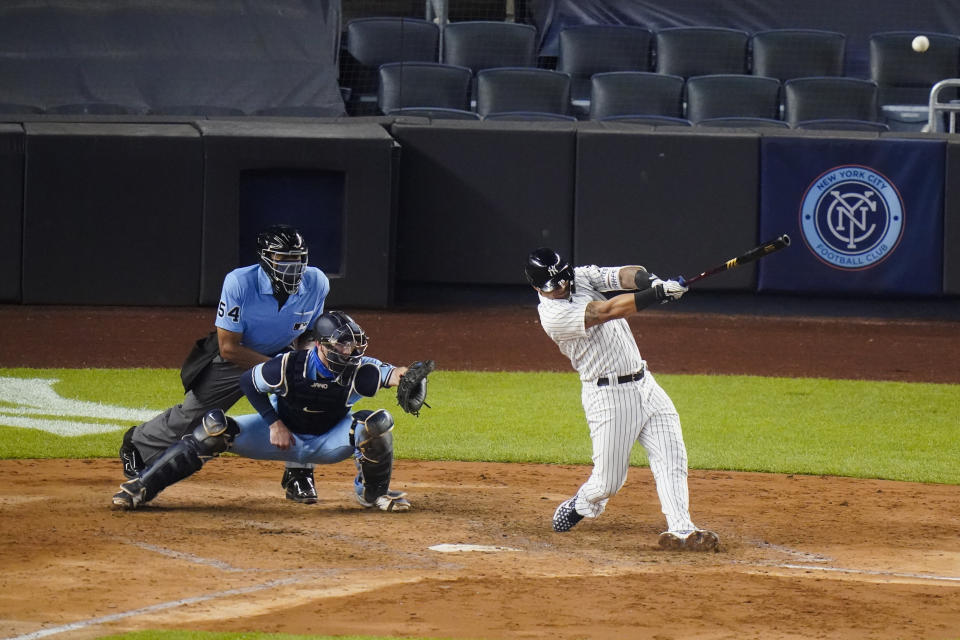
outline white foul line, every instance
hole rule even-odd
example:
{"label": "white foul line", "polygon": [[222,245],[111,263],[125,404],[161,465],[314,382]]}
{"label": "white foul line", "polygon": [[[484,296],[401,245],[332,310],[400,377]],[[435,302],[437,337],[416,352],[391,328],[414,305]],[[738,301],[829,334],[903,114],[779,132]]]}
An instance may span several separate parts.
{"label": "white foul line", "polygon": [[54,627],[22,635],[9,637],[1,640],[31,640],[57,634],[115,621],[134,616],[225,597],[255,592],[305,581],[316,577],[300,576],[271,581],[258,585],[228,590],[154,605],[134,610]]}
{"label": "white foul line", "polygon": [[[865,570],[831,567],[827,567],[815,565],[789,564],[774,564],[775,567],[792,569],[811,570],[852,574],[871,575],[889,577],[917,579],[937,581],[960,582],[960,577],[948,576],[942,576],[926,574],[871,570]],[[770,565],[753,565],[756,566],[772,566]]]}
{"label": "white foul line", "polygon": [[147,543],[132,541],[123,541],[129,544],[148,551],[155,552],[170,557],[193,563],[209,566],[220,569],[227,572],[240,572],[247,571],[246,569],[238,568],[221,561],[209,559],[192,554],[175,551]]}

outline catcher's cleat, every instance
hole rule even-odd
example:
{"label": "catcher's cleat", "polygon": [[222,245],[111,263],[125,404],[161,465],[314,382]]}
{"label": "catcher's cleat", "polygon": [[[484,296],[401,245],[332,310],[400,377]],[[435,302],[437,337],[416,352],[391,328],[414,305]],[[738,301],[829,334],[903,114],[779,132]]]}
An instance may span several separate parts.
{"label": "catcher's cleat", "polygon": [[126,478],[131,479],[136,478],[145,467],[142,457],[137,449],[132,443],[132,434],[136,426],[133,426],[124,433],[122,444],[119,450],[119,457],[123,467],[123,473]]}
{"label": "catcher's cleat", "polygon": [[280,485],[285,489],[285,497],[289,500],[304,504],[314,504],[318,502],[318,498],[315,487],[313,473],[312,469],[306,468],[286,468]]}
{"label": "catcher's cleat", "polygon": [[552,523],[554,532],[567,532],[580,521],[584,517],[576,511],[575,507],[576,495],[560,504],[554,513]]}
{"label": "catcher's cleat", "polygon": [[124,483],[120,487],[120,491],[115,494],[112,499],[112,504],[114,509],[132,510],[137,508],[145,502],[146,489],[139,479],[134,479]]}
{"label": "catcher's cleat", "polygon": [[358,503],[367,508],[376,507],[382,511],[391,512],[396,512],[407,511],[411,508],[411,504],[406,498],[407,493],[399,491],[388,490],[385,494],[381,495],[372,502],[365,500],[361,492],[355,492]]}
{"label": "catcher's cleat", "polygon": [[719,538],[717,534],[709,530],[695,529],[695,530],[675,532],[671,531],[666,531],[659,536],[658,543],[661,548],[668,550],[702,552],[717,551],[719,547]]}

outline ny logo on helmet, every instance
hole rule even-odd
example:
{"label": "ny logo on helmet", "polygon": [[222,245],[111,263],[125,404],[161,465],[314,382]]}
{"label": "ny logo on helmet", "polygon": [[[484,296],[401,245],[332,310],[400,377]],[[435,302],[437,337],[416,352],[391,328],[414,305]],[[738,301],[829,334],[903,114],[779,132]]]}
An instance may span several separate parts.
{"label": "ny logo on helmet", "polygon": [[547,271],[550,276],[552,277],[557,275],[558,273],[558,266],[556,265],[552,265],[547,267]]}

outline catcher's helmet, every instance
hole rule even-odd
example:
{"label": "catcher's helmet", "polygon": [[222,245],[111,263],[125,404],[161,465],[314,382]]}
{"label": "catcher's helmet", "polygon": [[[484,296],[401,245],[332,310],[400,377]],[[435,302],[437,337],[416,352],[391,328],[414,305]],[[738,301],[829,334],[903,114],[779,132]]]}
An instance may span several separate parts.
{"label": "catcher's helmet", "polygon": [[567,261],[560,256],[557,252],[550,248],[543,247],[535,250],[529,254],[525,271],[526,276],[531,285],[545,292],[550,292],[566,283],[572,283],[574,279],[574,271]]}
{"label": "catcher's helmet", "polygon": [[324,347],[324,354],[329,369],[337,375],[338,381],[344,373],[358,366],[367,347],[368,342],[366,334],[358,324],[348,315],[341,311],[327,311],[316,320],[313,329],[314,337],[318,344]]}
{"label": "catcher's helmet", "polygon": [[288,225],[273,225],[260,232],[257,237],[257,251],[259,263],[270,278],[275,293],[291,295],[298,291],[308,259],[308,251],[304,238],[297,229]]}

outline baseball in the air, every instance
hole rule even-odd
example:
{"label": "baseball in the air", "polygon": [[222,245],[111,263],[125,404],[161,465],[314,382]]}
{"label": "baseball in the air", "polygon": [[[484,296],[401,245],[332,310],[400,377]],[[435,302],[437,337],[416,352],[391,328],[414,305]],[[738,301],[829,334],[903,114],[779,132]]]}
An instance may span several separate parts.
{"label": "baseball in the air", "polygon": [[911,43],[912,49],[916,52],[925,52],[929,47],[930,43],[928,38],[923,35],[919,35],[914,38]]}

